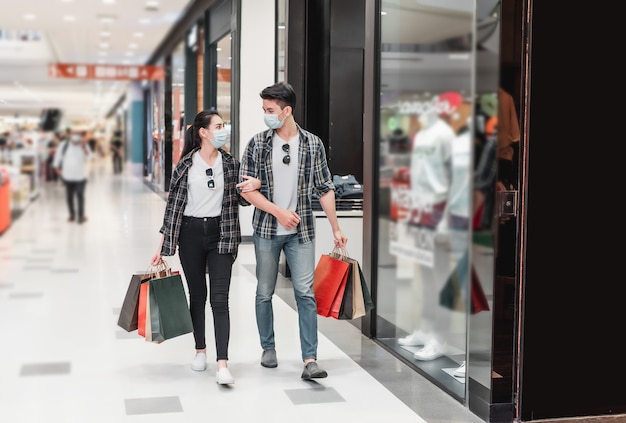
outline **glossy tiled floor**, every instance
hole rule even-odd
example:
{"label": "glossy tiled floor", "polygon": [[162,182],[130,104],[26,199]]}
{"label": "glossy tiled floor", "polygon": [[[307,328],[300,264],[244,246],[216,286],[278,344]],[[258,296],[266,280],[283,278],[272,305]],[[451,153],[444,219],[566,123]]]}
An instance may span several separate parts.
{"label": "glossy tiled floor", "polygon": [[[278,369],[267,369],[259,366],[260,351],[254,317],[254,256],[251,244],[243,244],[234,268],[231,295],[231,320],[230,369],[237,382],[229,387],[215,384],[214,350],[209,348],[209,369],[205,372],[194,372],[189,368],[194,352],[191,333],[159,344],[146,343],[136,332],[127,333],[116,325],[119,311],[132,272],[145,270],[160,238],[158,231],[166,202],[140,178],[128,174],[113,176],[107,160],[94,163],[86,192],[88,221],[84,224],[68,223],[62,185],[42,182],[37,199],[33,200],[0,239],[0,423],[78,422],[197,422],[201,421],[284,422],[434,422],[477,423],[482,420],[366,337],[350,322],[319,318],[319,364],[329,372],[329,377],[309,383],[300,379],[301,369],[296,316],[288,280],[281,278],[275,301]],[[180,270],[177,255],[168,261],[172,268]],[[213,345],[210,321],[206,344]]]}

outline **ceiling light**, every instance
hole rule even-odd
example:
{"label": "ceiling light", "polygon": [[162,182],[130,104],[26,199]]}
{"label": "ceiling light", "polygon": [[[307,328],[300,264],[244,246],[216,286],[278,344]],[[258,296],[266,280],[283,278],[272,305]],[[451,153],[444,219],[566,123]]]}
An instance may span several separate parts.
{"label": "ceiling light", "polygon": [[109,48],[109,43],[106,43],[102,42],[104,43],[99,43],[99,47],[103,49],[105,49]]}
{"label": "ceiling light", "polygon": [[145,10],[148,11],[155,12],[153,11],[158,11],[159,2],[157,1],[146,1],[145,6]]}
{"label": "ceiling light", "polygon": [[65,16],[63,18],[64,21],[71,22],[76,20],[75,16],[69,15]]}
{"label": "ceiling light", "polygon": [[23,15],[24,19],[29,20],[34,20],[36,19],[36,15],[28,13],[28,14]]}
{"label": "ceiling light", "polygon": [[141,18],[143,19],[139,19],[139,23],[142,24],[148,24],[152,21],[150,19],[146,18]]}
{"label": "ceiling light", "polygon": [[105,23],[112,23],[116,20],[116,16],[110,15],[98,15],[97,17],[100,22]]}
{"label": "ceiling light", "polygon": [[135,43],[131,43],[127,46],[132,49],[136,49],[140,46],[139,45]]}
{"label": "ceiling light", "polygon": [[144,33],[142,32],[135,32],[134,31],[133,36],[136,37],[140,38],[144,36]]}
{"label": "ceiling light", "polygon": [[112,34],[108,31],[101,31],[100,34],[100,36],[105,37],[110,37],[111,35]]}
{"label": "ceiling light", "polygon": [[105,4],[114,4],[117,2],[114,0],[102,0],[102,3]]}

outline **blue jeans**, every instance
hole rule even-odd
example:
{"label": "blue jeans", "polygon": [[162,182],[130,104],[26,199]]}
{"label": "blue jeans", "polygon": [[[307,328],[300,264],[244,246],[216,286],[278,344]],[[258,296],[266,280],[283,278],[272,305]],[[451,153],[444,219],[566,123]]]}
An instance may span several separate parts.
{"label": "blue jeans", "polygon": [[255,301],[256,317],[262,349],[275,349],[274,321],[272,300],[276,285],[281,251],[284,252],[291,274],[291,280],[297,307],[301,350],[303,360],[309,358],[317,359],[318,336],[317,331],[317,306],[312,286],[315,267],[315,250],[313,242],[300,243],[297,234],[281,235],[277,236],[273,239],[260,238],[256,233],[253,237],[255,249],[257,286]]}

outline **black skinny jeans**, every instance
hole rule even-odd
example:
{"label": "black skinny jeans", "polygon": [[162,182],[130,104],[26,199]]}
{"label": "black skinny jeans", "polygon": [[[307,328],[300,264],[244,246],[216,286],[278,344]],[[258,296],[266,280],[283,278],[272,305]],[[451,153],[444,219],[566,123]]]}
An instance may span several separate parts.
{"label": "black skinny jeans", "polygon": [[232,254],[219,254],[217,248],[220,237],[219,225],[221,218],[200,218],[184,217],[179,238],[179,257],[187,283],[195,344],[196,349],[200,350],[206,348],[205,330],[205,312],[207,297],[207,288],[206,271],[208,265],[210,294],[210,303],[213,317],[216,348],[216,360],[228,360],[228,350],[230,331],[229,304],[229,293],[232,269],[234,258]]}

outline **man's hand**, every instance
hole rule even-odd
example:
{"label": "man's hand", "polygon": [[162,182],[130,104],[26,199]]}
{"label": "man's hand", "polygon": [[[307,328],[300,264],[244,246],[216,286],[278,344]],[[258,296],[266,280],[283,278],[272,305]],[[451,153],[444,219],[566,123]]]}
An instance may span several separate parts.
{"label": "man's hand", "polygon": [[283,226],[288,229],[292,229],[296,228],[300,221],[299,215],[294,211],[287,210],[282,208],[276,215],[278,222]]}

